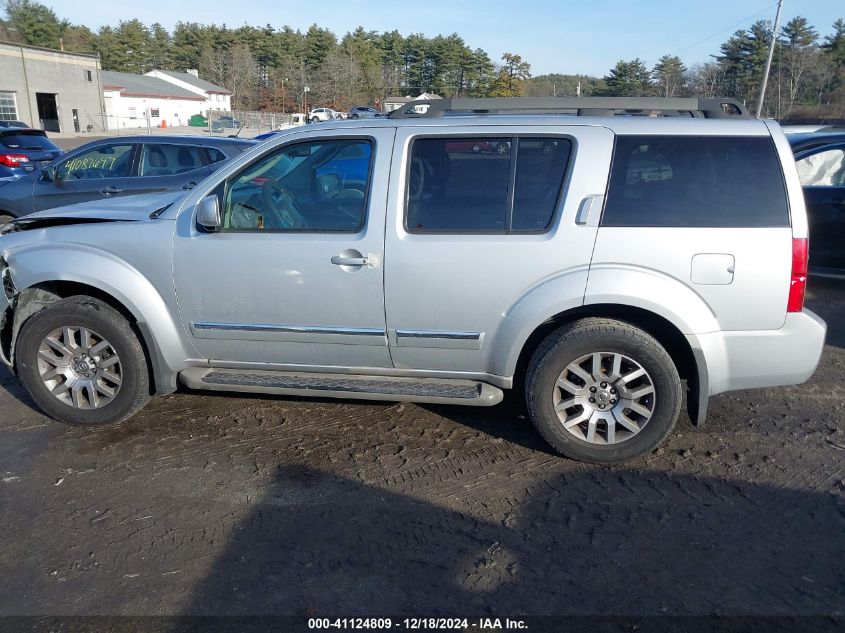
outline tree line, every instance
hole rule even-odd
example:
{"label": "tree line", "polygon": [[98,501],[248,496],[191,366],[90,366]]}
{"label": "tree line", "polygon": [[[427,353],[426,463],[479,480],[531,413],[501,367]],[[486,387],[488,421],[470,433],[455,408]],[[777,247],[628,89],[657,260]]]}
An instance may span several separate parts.
{"label": "tree line", "polygon": [[[549,74],[532,77],[530,64],[519,55],[507,51],[495,63],[484,49],[470,47],[459,34],[433,36],[370,31],[360,27],[341,36],[315,24],[303,32],[290,27],[205,25],[195,22],[177,22],[171,33],[158,23],[147,26],[135,18],[95,30],[59,19],[51,8],[34,0],[5,0],[5,18],[0,19],[0,39],[70,51],[99,53],[103,69],[140,73],[156,68],[174,70],[197,69],[202,78],[231,90],[235,109],[286,111],[301,110],[306,93],[308,104],[345,108],[357,104],[378,104],[389,96],[434,93],[444,96],[550,96],[554,95],[659,96],[724,96],[737,98],[753,110],[758,99],[768,48],[773,36],[771,24],[763,19],[733,34],[708,61],[687,68],[677,55],[665,54],[651,68],[640,58],[619,61],[605,76]],[[776,34],[776,49],[763,113],[774,117],[845,118],[845,19],[837,19],[824,37],[802,16],[790,19]]]}

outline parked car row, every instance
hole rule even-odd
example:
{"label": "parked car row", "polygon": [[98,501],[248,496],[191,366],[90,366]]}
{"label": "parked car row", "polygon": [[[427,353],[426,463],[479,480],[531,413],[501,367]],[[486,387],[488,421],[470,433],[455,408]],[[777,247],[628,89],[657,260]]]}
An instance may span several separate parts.
{"label": "parked car row", "polygon": [[308,122],[315,123],[343,119],[357,119],[378,118],[385,117],[386,114],[370,106],[354,106],[347,112],[341,112],[328,108],[316,108],[310,111],[308,115]]}

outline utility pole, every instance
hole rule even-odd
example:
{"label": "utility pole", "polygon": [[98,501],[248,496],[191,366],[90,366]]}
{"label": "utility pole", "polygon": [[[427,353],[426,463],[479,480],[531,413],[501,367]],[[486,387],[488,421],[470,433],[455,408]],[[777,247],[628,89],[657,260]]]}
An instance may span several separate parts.
{"label": "utility pole", "polygon": [[775,18],[765,71],[762,82],[760,95],[756,112],[756,118],[760,119],[765,97],[769,74],[772,64],[777,35],[777,30],[779,25],[779,21],[783,3],[783,0],[778,0],[778,5]]}

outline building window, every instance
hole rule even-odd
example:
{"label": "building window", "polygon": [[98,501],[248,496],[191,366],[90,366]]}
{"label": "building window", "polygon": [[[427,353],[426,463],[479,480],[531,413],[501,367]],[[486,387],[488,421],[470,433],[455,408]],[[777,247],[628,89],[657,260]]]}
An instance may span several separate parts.
{"label": "building window", "polygon": [[92,82],[92,71],[88,70],[84,70],[84,75],[85,81],[90,82]]}
{"label": "building window", "polygon": [[136,111],[136,107],[131,105],[128,109],[130,119],[135,119],[137,118]]}
{"label": "building window", "polygon": [[160,109],[158,108],[151,108],[150,110],[150,114],[151,118],[159,118],[160,116]]}
{"label": "building window", "polygon": [[0,120],[7,121],[17,120],[17,115],[15,93],[11,92],[4,92],[0,91]]}

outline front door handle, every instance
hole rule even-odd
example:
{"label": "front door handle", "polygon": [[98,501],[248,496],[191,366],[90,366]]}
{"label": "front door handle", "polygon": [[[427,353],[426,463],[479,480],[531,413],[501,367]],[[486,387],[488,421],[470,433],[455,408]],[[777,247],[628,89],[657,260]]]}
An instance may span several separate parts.
{"label": "front door handle", "polygon": [[357,257],[351,257],[336,255],[331,258],[331,263],[335,265],[346,266],[366,266],[368,263],[368,258],[363,256]]}
{"label": "front door handle", "polygon": [[125,189],[121,189],[112,185],[108,185],[100,190],[101,194],[106,195],[111,195],[123,193]]}

